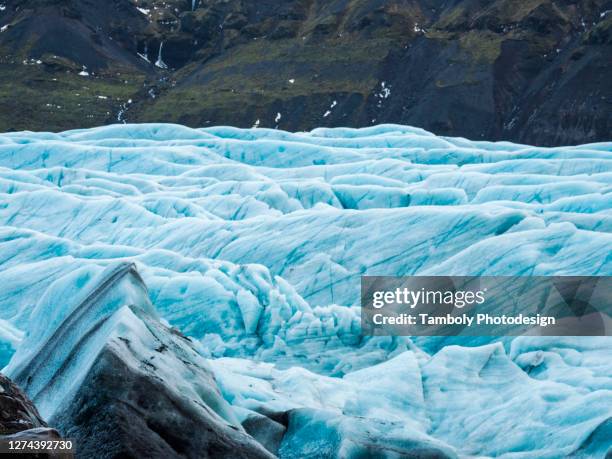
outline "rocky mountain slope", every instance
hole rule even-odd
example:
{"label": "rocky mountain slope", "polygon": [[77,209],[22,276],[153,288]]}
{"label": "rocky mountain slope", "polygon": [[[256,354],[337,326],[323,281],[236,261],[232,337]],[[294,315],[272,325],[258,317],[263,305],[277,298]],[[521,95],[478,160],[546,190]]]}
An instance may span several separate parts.
{"label": "rocky mountain slope", "polygon": [[503,139],[541,145],[575,144],[608,139],[612,126],[612,72],[609,64],[612,53],[612,2],[608,0],[528,0],[519,2],[508,0],[324,0],[115,0],[108,2],[89,0],[1,0],[0,9],[0,130],[57,130],[118,122],[167,121],[194,126],[219,125],[277,127],[290,130],[309,130],[318,126],[362,126],[390,122],[421,126],[442,135],[458,135],[478,139]]}

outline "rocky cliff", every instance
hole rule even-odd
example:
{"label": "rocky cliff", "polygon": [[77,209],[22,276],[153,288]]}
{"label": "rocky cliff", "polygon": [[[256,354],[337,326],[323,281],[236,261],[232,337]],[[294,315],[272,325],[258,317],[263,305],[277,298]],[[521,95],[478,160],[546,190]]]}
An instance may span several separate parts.
{"label": "rocky cliff", "polygon": [[107,2],[66,0],[2,0],[0,16],[0,130],[56,130],[120,122],[166,121],[195,127],[220,124],[306,130],[319,126],[363,126],[391,122],[419,126],[443,135],[457,135],[477,139],[508,140],[545,146],[608,140],[612,125],[612,73],[610,66],[612,32],[612,3],[608,0],[528,0],[519,2],[508,0],[285,0],[115,0]]}

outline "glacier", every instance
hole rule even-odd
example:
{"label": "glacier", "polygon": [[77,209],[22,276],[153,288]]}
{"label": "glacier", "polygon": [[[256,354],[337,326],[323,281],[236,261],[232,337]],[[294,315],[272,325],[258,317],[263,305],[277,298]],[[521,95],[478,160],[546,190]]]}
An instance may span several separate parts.
{"label": "glacier", "polygon": [[[121,347],[120,333],[140,336],[142,356],[151,340],[142,324],[158,321],[190,337],[189,351],[177,344],[177,349],[215,376],[222,397],[206,395],[225,421],[246,431],[279,457],[496,457],[513,458],[604,457],[612,451],[612,339],[601,337],[522,337],[510,338],[362,337],[359,332],[359,279],[361,275],[612,275],[612,143],[552,148],[441,137],[411,126],[383,125],[360,129],[324,128],[304,133],[224,127],[196,129],[170,124],[113,125],[61,133],[19,132],[0,134],[0,363],[9,376],[25,381],[26,389],[46,418],[53,419],[70,400],[103,349]],[[92,307],[79,309],[109,275],[129,269],[138,281],[125,281]],[[161,378],[180,384],[186,372],[177,362],[169,362]],[[203,393],[195,381],[188,391]],[[62,367],[62,380],[53,376]],[[67,357],[77,354],[78,365]]]}

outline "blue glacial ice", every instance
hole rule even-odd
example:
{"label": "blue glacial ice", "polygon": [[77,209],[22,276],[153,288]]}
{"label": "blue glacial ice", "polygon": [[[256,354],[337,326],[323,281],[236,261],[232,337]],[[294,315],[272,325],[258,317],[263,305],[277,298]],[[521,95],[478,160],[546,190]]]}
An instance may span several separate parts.
{"label": "blue glacial ice", "polygon": [[232,411],[223,416],[244,422],[277,412],[286,415],[286,432],[274,444],[274,452],[282,457],[394,457],[409,450],[449,457],[498,457],[511,458],[606,457],[612,430],[612,340],[605,338],[535,338],[460,340],[397,337],[364,338],[359,335],[359,276],[364,275],[612,275],[612,142],[554,149],[440,137],[416,128],[388,125],[359,129],[318,129],[308,133],[222,127],[196,129],[166,124],[112,126],[54,134],[25,132],[0,134],[0,363],[10,375],[19,376],[54,334],[74,318],[74,309],[107,275],[133,263],[148,292],[127,286],[79,319],[77,328],[62,341],[63,350],[39,369],[28,391],[49,417],[70,397],[50,375],[96,323],[113,324],[81,351],[80,362],[66,378],[77,385],[95,353],[119,326],[139,334],[125,304],[136,304],[190,336],[202,357],[206,358]]}

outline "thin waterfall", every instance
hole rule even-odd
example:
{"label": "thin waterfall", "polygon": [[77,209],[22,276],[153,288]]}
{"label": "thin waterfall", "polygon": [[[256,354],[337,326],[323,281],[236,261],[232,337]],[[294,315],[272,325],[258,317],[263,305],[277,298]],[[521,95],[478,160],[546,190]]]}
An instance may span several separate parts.
{"label": "thin waterfall", "polygon": [[198,0],[192,0],[192,11],[196,11],[194,10],[196,9],[198,4]]}
{"label": "thin waterfall", "polygon": [[137,53],[141,58],[148,62],[150,62],[148,55],[148,45],[149,44],[145,43],[144,48],[144,53]]}
{"label": "thin waterfall", "polygon": [[162,51],[164,42],[162,41],[161,40],[159,48],[157,61],[155,62],[155,66],[156,66],[163,69],[167,69],[168,67],[164,62],[162,58]]}

